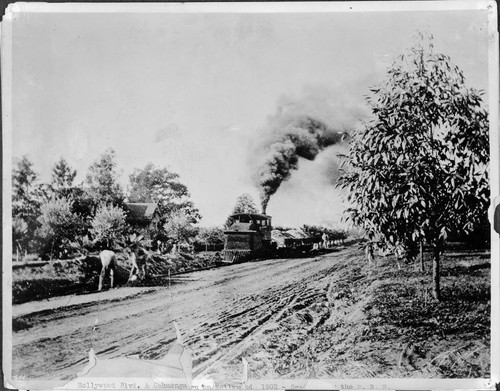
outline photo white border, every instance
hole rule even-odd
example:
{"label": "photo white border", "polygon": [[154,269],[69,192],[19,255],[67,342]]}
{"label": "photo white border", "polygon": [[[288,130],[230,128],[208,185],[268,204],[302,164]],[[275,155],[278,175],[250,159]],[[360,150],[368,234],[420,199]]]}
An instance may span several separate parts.
{"label": "photo white border", "polygon": [[12,42],[12,19],[13,13],[7,9],[1,23],[1,59],[2,89],[1,93],[2,101],[2,213],[2,326],[2,364],[4,387],[14,386],[9,381],[12,371],[12,201],[12,133]]}
{"label": "photo white border", "polygon": [[[499,72],[499,39],[497,14],[497,6],[496,2],[491,2],[488,6],[489,11],[488,28],[489,46],[488,51],[489,59],[489,115],[490,137],[490,183],[491,211],[494,207],[496,202],[500,196],[500,149],[499,106],[500,101],[499,92],[500,85]],[[494,230],[494,214],[490,212],[491,236],[491,337],[490,343],[491,357],[491,386],[495,388],[495,384],[500,384],[500,261],[500,233]]]}
{"label": "photo white border", "polygon": [[[12,129],[12,36],[12,22],[14,13],[144,13],[272,13],[365,12],[481,10],[486,8],[489,12],[488,22],[489,34],[489,98],[490,132],[490,185],[492,201],[500,196],[500,142],[498,122],[499,94],[499,77],[497,15],[497,4],[493,1],[438,1],[378,2],[294,2],[268,3],[264,2],[244,3],[66,3],[57,4],[37,3],[17,3],[9,5],[3,18],[1,29],[2,41],[1,49],[3,142],[3,290],[3,365],[5,385],[30,389],[36,388],[49,389],[61,386],[65,389],[79,389],[75,380],[68,383],[26,380],[8,383],[12,368],[12,243],[11,239],[12,221],[11,189],[12,151],[11,139]],[[496,383],[500,383],[500,262],[500,236],[492,228],[491,254],[491,379],[485,379],[336,379],[326,380],[312,379],[290,380],[249,380],[246,385],[252,385],[254,390],[263,388],[265,384],[278,383],[280,387],[308,389],[376,389],[384,390],[393,389],[401,390],[470,389],[494,389]]]}

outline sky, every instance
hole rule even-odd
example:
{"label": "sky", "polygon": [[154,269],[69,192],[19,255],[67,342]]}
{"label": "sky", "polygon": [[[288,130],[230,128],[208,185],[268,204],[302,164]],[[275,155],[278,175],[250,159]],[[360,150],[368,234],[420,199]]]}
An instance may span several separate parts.
{"label": "sky", "polygon": [[[77,181],[82,181],[90,164],[109,147],[115,150],[122,184],[126,187],[130,172],[150,162],[178,173],[203,217],[201,225],[221,225],[240,194],[249,193],[258,201],[259,195],[255,182],[255,159],[262,141],[269,135],[269,121],[285,109],[314,114],[336,129],[347,131],[357,128],[368,113],[364,98],[369,87],[381,81],[394,58],[411,46],[417,29],[433,33],[436,50],[447,54],[463,70],[470,87],[488,90],[488,29],[486,11],[463,11],[402,12],[242,13],[17,13],[13,24],[12,125],[12,154],[14,158],[26,155],[33,163],[42,180],[48,180],[54,163],[63,156],[78,173]],[[339,163],[337,154],[348,152],[346,144],[325,148],[314,161],[301,160],[298,168],[271,199],[266,213],[273,216],[273,225],[294,226],[309,224],[342,225],[342,192],[335,187]]]}

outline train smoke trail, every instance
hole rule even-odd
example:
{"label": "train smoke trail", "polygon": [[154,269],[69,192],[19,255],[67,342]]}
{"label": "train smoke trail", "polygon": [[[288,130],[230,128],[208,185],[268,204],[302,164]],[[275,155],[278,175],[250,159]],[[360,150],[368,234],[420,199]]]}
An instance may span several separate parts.
{"label": "train smoke trail", "polygon": [[332,129],[323,122],[312,117],[306,116],[278,116],[278,120],[274,119],[271,134],[271,138],[266,141],[261,163],[258,167],[256,177],[260,190],[262,210],[265,214],[270,197],[279,189],[280,185],[290,177],[292,172],[298,169],[299,158],[314,160],[320,151],[341,141],[345,133]]}

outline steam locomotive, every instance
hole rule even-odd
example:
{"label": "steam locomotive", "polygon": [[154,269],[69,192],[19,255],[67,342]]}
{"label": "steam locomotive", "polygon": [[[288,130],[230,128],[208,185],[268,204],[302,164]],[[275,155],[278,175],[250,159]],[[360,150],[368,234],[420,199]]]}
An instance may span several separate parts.
{"label": "steam locomotive", "polygon": [[252,259],[261,258],[270,258],[275,256],[300,254],[312,250],[313,246],[313,239],[300,230],[280,230],[272,228],[271,220],[271,216],[265,214],[245,213],[238,213],[230,216],[227,228],[224,232],[225,239],[224,244],[224,261],[230,263],[239,262]]}

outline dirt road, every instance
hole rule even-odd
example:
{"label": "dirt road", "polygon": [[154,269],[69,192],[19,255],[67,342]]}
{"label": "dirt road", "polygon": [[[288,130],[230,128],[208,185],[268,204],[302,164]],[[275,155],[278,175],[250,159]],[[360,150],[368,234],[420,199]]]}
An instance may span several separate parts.
{"label": "dirt road", "polygon": [[218,378],[239,377],[241,372],[241,357],[248,359],[250,371],[262,377],[276,378],[289,372],[287,368],[280,368],[280,359],[287,349],[293,349],[310,332],[320,326],[330,317],[332,307],[328,302],[328,294],[338,261],[352,255],[355,249],[347,249],[339,252],[310,258],[282,259],[232,265],[226,267],[186,274],[173,279],[170,286],[154,288],[122,288],[90,295],[59,298],[52,301],[26,303],[13,308],[14,325],[13,346],[13,377],[57,379],[71,378],[86,364],[88,350],[93,347],[98,358],[109,358],[138,354],[143,358],[151,359],[160,358],[166,354],[175,338],[174,319],[179,326],[184,340],[193,353],[193,376]]}

